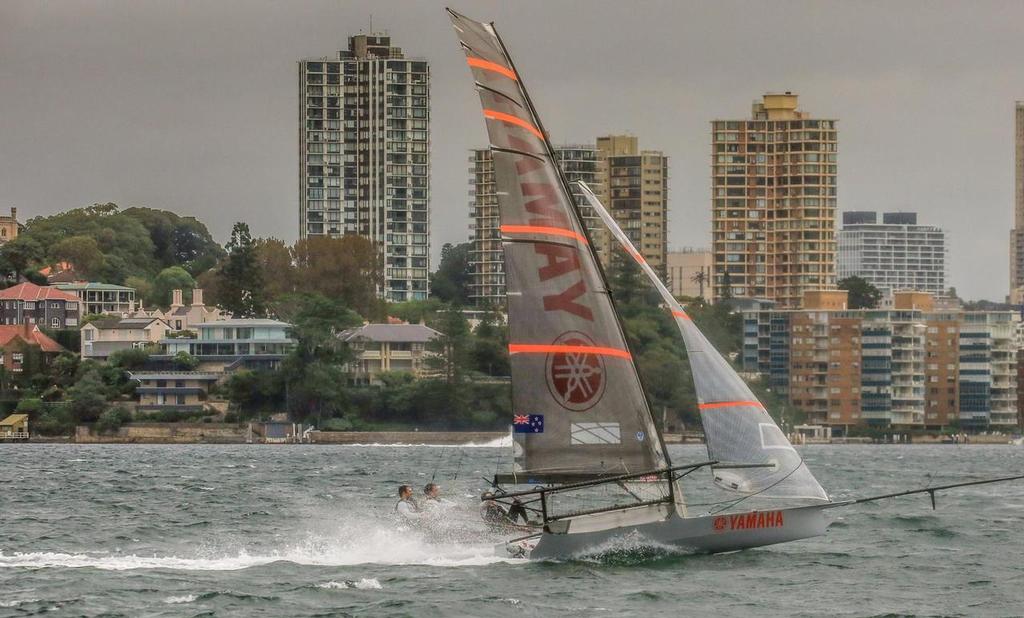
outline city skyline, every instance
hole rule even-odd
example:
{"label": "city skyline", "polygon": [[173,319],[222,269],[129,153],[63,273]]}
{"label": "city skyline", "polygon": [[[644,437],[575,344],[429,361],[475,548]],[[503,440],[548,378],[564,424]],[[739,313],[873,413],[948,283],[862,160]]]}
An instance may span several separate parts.
{"label": "city skyline", "polygon": [[[837,210],[913,210],[951,232],[950,281],[964,297],[1001,300],[1008,290],[1008,233],[1013,217],[1013,102],[1024,97],[1024,69],[1011,62],[1024,48],[1014,28],[1024,8],[1007,2],[982,13],[957,4],[830,4],[827,10],[817,3],[601,6],[602,19],[581,19],[570,4],[545,3],[543,23],[529,18],[535,11],[483,2],[465,10],[498,19],[504,38],[521,50],[519,62],[556,143],[581,142],[594,135],[628,132],[671,157],[668,248],[711,243],[706,123],[717,117],[741,117],[755,98],[768,91],[799,91],[804,107],[838,119],[844,135]],[[255,234],[296,239],[295,61],[343,49],[348,36],[368,30],[371,11],[375,30],[387,30],[410,55],[429,59],[433,75],[432,247],[434,260],[445,242],[465,242],[465,155],[485,139],[459,49],[451,43],[442,4],[312,2],[288,6],[228,2],[199,6],[80,2],[53,6],[13,2],[0,6],[0,104],[6,112],[0,124],[6,147],[0,154],[0,208],[17,207],[23,219],[98,202],[166,208],[205,219],[221,241],[237,219],[249,222]],[[631,97],[608,96],[601,76],[611,72],[623,77],[617,82]],[[723,46],[714,33],[727,26],[737,44]],[[759,45],[771,45],[772,53],[750,60]],[[606,47],[613,30],[623,45]]]}

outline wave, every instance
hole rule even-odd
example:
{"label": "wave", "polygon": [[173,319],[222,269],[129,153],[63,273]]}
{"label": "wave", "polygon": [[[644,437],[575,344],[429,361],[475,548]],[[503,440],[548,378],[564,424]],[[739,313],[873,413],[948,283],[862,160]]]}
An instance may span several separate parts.
{"label": "wave", "polygon": [[450,448],[454,449],[465,448],[511,448],[513,443],[511,434],[485,442],[479,443],[474,442],[459,444],[420,444],[398,443],[358,443],[339,445],[339,446],[362,447],[385,448]]}
{"label": "wave", "polygon": [[364,578],[357,581],[330,581],[315,585],[317,588],[328,589],[348,589],[353,588],[366,590],[369,589],[382,589],[382,586],[378,580],[374,578]]}
{"label": "wave", "polygon": [[370,564],[458,567],[520,561],[496,555],[494,546],[498,539],[484,530],[479,522],[461,521],[454,512],[440,514],[426,526],[411,526],[382,519],[360,518],[324,522],[320,530],[308,530],[300,537],[269,549],[252,547],[241,542],[222,541],[217,545],[201,547],[186,554],[159,555],[96,551],[64,552],[59,551],[0,553],[0,568],[91,568],[116,571],[142,569],[158,569],[188,571],[229,571],[246,569],[281,562],[312,566],[350,566]]}
{"label": "wave", "polygon": [[179,604],[190,603],[196,600],[198,596],[189,594],[191,595],[165,597],[163,601],[167,604]]}

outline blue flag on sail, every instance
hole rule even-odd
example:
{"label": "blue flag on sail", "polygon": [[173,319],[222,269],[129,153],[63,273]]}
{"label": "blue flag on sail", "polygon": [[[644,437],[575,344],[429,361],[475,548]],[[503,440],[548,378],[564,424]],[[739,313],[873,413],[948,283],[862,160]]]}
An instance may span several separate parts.
{"label": "blue flag on sail", "polygon": [[513,426],[515,433],[543,433],[544,429],[544,416],[539,414],[519,415],[519,414],[514,415]]}

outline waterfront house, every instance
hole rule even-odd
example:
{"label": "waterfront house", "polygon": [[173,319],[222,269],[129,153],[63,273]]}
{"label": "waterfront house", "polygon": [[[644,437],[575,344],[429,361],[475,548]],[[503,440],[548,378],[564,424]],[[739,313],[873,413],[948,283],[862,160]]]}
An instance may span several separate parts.
{"label": "waterfront house", "polygon": [[77,281],[69,283],[54,283],[53,287],[76,295],[81,303],[83,315],[94,314],[115,314],[126,315],[135,310],[136,302],[136,290],[130,287],[105,283]]}
{"label": "waterfront house", "polygon": [[35,324],[55,329],[60,329],[78,326],[81,314],[81,303],[76,295],[48,286],[39,286],[29,282],[25,282],[0,291],[0,324],[8,325],[23,324]]}
{"label": "waterfront house", "polygon": [[[55,357],[66,350],[61,345],[40,331],[37,325],[30,324],[0,325],[0,367],[9,372],[26,375],[36,372],[49,365]],[[32,361],[38,358],[38,362]]]}
{"label": "waterfront house", "polygon": [[253,318],[222,320],[197,324],[193,328],[197,333],[197,338],[165,338],[158,341],[162,351],[153,359],[171,360],[177,353],[186,352],[200,361],[199,370],[221,373],[239,368],[255,368],[274,369],[297,342],[289,334],[290,325],[278,320]]}
{"label": "waterfront house", "polygon": [[111,316],[94,320],[81,328],[81,357],[86,358],[105,359],[114,352],[125,349],[144,348],[157,345],[159,341],[167,337],[170,327],[164,320],[150,317],[124,318]]}
{"label": "waterfront house", "polygon": [[426,344],[433,339],[442,336],[440,332],[421,324],[366,324],[360,327],[346,330],[339,334],[341,340],[347,342],[356,355],[356,359],[348,365],[352,383],[360,384],[380,384],[379,376],[382,372],[399,371],[411,373],[417,377],[422,377],[427,370],[425,360],[431,353],[426,348]]}
{"label": "waterfront house", "polygon": [[169,308],[165,311],[158,309],[145,312],[147,316],[163,319],[173,331],[194,330],[200,324],[221,320],[226,317],[219,308],[206,306],[203,301],[203,290],[195,287],[192,291],[192,299],[190,305],[185,305],[183,301],[183,290],[179,289],[172,290],[172,302]]}
{"label": "waterfront house", "polygon": [[159,372],[139,371],[130,373],[131,379],[139,383],[135,393],[139,396],[138,410],[143,411],[155,410],[202,411],[208,398],[210,387],[216,383],[221,374],[211,372],[193,371],[167,371]]}
{"label": "waterfront house", "polygon": [[12,414],[0,421],[0,440],[27,440],[29,436],[29,418],[27,414]]}

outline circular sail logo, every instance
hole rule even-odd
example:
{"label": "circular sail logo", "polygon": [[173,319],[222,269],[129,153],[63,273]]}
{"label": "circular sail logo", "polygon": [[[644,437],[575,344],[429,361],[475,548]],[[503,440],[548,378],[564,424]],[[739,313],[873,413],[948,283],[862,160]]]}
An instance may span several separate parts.
{"label": "circular sail logo", "polygon": [[554,398],[565,408],[574,411],[585,411],[594,406],[602,397],[606,385],[604,360],[600,355],[588,353],[582,349],[571,349],[595,346],[594,342],[585,334],[575,331],[571,331],[562,334],[554,341],[554,345],[566,346],[566,350],[549,354],[546,363],[548,387]]}

